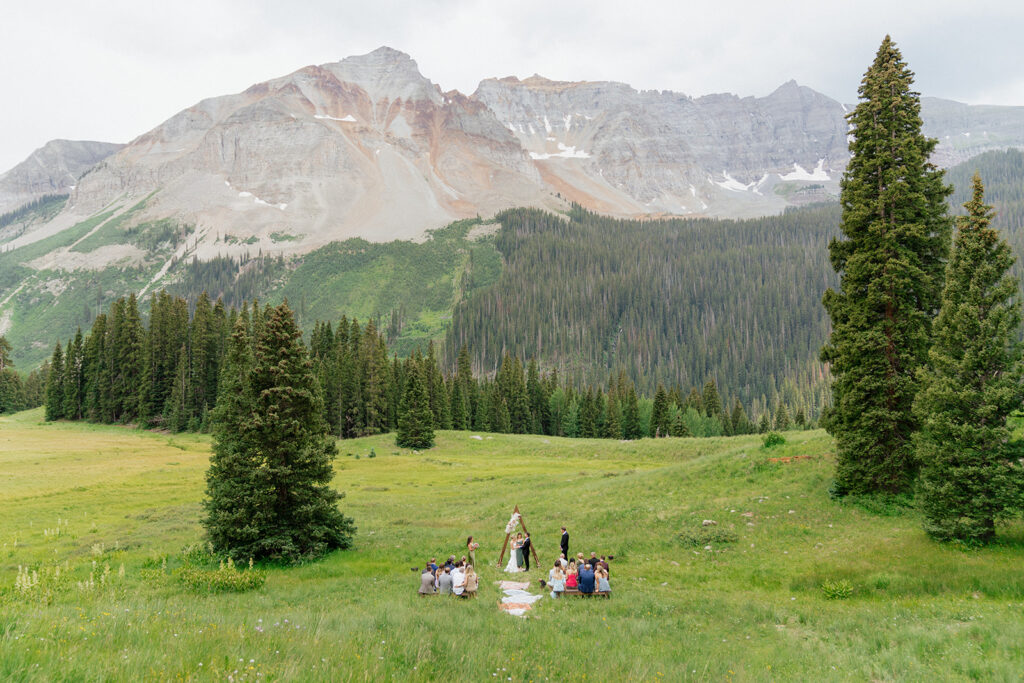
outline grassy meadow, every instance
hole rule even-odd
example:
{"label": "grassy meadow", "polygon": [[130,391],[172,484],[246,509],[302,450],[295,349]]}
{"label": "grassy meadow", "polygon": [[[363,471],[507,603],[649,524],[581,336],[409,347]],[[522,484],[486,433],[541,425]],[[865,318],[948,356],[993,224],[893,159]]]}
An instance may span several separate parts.
{"label": "grassy meadow", "polygon": [[[419,453],[397,449],[391,435],[339,442],[336,485],[348,494],[341,505],[357,522],[356,548],[295,568],[268,566],[265,585],[246,593],[202,593],[186,587],[176,574],[184,547],[201,542],[200,519],[209,437],[147,433],[123,427],[44,422],[37,409],[0,419],[0,680],[537,680],[1016,680],[1024,669],[1024,526],[1001,528],[1001,544],[982,550],[961,550],[928,542],[913,511],[833,502],[827,495],[833,465],[830,439],[823,431],[787,432],[788,444],[765,451],[758,437],[620,442],[441,432],[435,449]],[[518,502],[543,565],[528,576],[541,579],[557,552],[560,525],[570,529],[572,551],[612,553],[612,600],[545,599],[523,620],[499,611],[497,556],[511,509]],[[480,542],[481,587],[476,601],[417,596],[420,568],[430,556],[462,555],[469,533]],[[16,587],[20,566],[36,571],[38,584]]]}

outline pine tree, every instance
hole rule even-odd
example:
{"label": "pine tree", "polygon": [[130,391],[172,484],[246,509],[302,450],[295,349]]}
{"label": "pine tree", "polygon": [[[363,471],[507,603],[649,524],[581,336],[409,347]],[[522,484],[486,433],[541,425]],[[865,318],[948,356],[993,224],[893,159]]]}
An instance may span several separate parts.
{"label": "pine tree", "polygon": [[167,400],[167,427],[174,432],[181,432],[188,428],[192,415],[189,397],[192,393],[192,378],[190,370],[190,361],[187,351],[187,347],[183,344],[180,348],[173,379],[174,381],[171,395]]}
{"label": "pine tree", "polygon": [[50,360],[50,370],[46,387],[45,420],[50,421],[61,419],[63,415],[64,395],[63,383],[64,375],[64,367],[63,352],[59,341],[55,347]]}
{"label": "pine tree", "polygon": [[634,388],[631,383],[626,391],[622,422],[623,438],[629,440],[633,440],[642,438],[642,434],[639,416],[639,409],[637,396]]}
{"label": "pine tree", "polygon": [[771,421],[769,416],[767,410],[762,413],[759,422],[757,431],[762,434],[767,433],[771,428]]}
{"label": "pine tree", "polygon": [[732,424],[732,429],[734,434],[747,434],[751,432],[751,426],[748,418],[742,404],[738,398],[736,398],[734,404],[731,415],[730,420]]}
{"label": "pine tree", "polygon": [[0,335],[0,372],[10,367],[13,367],[10,357],[10,353],[12,349],[10,342],[2,335]]}
{"label": "pine tree", "polygon": [[922,387],[914,406],[923,427],[915,439],[921,470],[917,491],[926,531],[936,539],[984,543],[994,538],[996,520],[1019,508],[1022,474],[1019,460],[1024,453],[1024,442],[1014,438],[1006,420],[1011,411],[1019,408],[1024,397],[1019,331],[1021,320],[1018,280],[1008,273],[1015,259],[1009,246],[989,224],[992,216],[991,207],[984,204],[984,191],[980,176],[974,175],[972,199],[964,205],[969,214],[959,219],[957,234],[947,273],[940,312],[934,324],[935,341],[929,353],[929,363],[920,370]]}
{"label": "pine tree", "polygon": [[406,383],[398,418],[398,428],[396,436],[396,444],[403,448],[424,449],[431,448],[434,444],[433,412],[430,407],[430,397],[428,392],[423,359],[417,353],[406,362]]}
{"label": "pine tree", "polygon": [[81,419],[81,413],[83,393],[83,378],[82,374],[83,360],[83,340],[80,327],[73,340],[69,340],[64,360],[63,401],[62,413],[65,419],[76,420]]}
{"label": "pine tree", "polygon": [[775,429],[779,431],[785,431],[789,429],[791,425],[789,414],[785,404],[780,400],[776,407],[775,414]]}
{"label": "pine tree", "polygon": [[822,300],[834,326],[821,357],[831,364],[835,405],[828,424],[836,440],[838,460],[834,490],[836,494],[907,491],[916,471],[912,435],[918,426],[911,407],[918,388],[917,371],[926,360],[931,334],[931,321],[938,309],[951,226],[944,199],[952,191],[943,184],[943,173],[928,161],[937,141],[923,136],[919,95],[911,90],[913,75],[887,35],[859,88],[860,102],[848,118],[852,129],[851,158],[841,183],[842,237],[829,244],[831,264],[840,275],[840,291],[829,290]]}
{"label": "pine tree", "polygon": [[[241,324],[235,326],[217,408],[214,415],[214,453],[208,473],[205,527],[216,550],[240,560],[269,558],[293,561],[321,555],[332,549],[350,547],[354,530],[353,521],[342,514],[337,505],[342,495],[330,487],[336,446],[323,419],[322,396],[291,310],[284,304],[265,310],[257,339],[251,345]],[[256,348],[250,360],[247,348]]]}
{"label": "pine tree", "polygon": [[710,417],[716,417],[720,416],[723,410],[721,401],[717,386],[714,380],[709,380],[704,385],[702,394],[704,413]]}
{"label": "pine tree", "polygon": [[540,378],[536,359],[531,359],[527,373],[526,389],[529,400],[529,407],[532,419],[531,433],[540,434],[551,434],[550,424],[551,420],[548,395]]}
{"label": "pine tree", "polygon": [[663,386],[659,382],[656,392],[653,404],[652,412],[650,437],[661,437],[668,436],[670,431],[669,415],[668,410],[668,396]]}

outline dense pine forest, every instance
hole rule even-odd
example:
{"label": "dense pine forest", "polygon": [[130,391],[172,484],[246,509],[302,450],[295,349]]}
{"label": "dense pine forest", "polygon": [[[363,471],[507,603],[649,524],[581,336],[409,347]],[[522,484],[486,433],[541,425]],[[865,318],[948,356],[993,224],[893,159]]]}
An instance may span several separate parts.
{"label": "dense pine forest", "polygon": [[506,349],[515,349],[581,384],[596,383],[619,367],[644,392],[652,395],[658,384],[688,386],[714,380],[760,412],[779,396],[815,415],[828,403],[827,372],[816,356],[827,333],[827,317],[820,304],[821,293],[836,280],[828,266],[826,246],[840,218],[836,205],[823,205],[760,219],[732,221],[702,219],[641,221],[617,220],[576,209],[565,217],[527,208],[499,214],[503,228],[496,242],[506,262],[499,282],[456,307],[446,349],[449,362],[464,344],[473,350],[473,365],[488,372],[497,369]]}
{"label": "dense pine forest", "polygon": [[[750,414],[739,399],[722,394],[714,380],[695,387],[659,386],[652,395],[641,395],[623,370],[606,378],[606,382],[585,386],[560,378],[557,370],[542,372],[537,363],[506,354],[493,377],[473,374],[468,348],[462,348],[452,372],[443,371],[433,345],[400,361],[372,320],[364,323],[343,318],[335,325],[317,322],[309,337],[308,356],[323,395],[324,419],[333,434],[346,438],[399,430],[414,412],[425,429],[453,429],[623,439],[674,435],[713,436],[810,426],[805,409],[778,403],[769,411]],[[210,415],[223,391],[221,385],[229,332],[241,325],[251,339],[259,336],[270,306],[256,303],[229,310],[202,293],[194,305],[163,291],[152,298],[148,327],[143,323],[135,295],[120,299],[95,321],[90,332],[55,346],[48,368],[45,397],[46,418],[136,424],[175,431],[208,429]]]}

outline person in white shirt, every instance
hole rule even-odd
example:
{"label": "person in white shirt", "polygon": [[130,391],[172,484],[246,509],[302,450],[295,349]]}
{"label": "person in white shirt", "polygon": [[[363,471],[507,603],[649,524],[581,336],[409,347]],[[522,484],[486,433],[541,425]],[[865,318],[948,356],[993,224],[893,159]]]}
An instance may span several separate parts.
{"label": "person in white shirt", "polygon": [[452,572],[452,592],[457,596],[463,595],[466,585],[465,569],[460,562]]}

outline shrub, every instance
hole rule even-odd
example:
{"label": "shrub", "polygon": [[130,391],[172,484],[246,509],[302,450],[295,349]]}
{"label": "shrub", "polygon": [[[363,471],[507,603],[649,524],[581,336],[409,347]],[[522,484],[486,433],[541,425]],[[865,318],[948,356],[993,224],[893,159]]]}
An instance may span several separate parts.
{"label": "shrub", "polygon": [[701,547],[713,544],[722,544],[733,543],[738,540],[738,535],[733,531],[711,527],[703,528],[700,529],[681,533],[679,536],[681,542],[684,546]]}
{"label": "shrub", "polygon": [[782,445],[786,443],[785,437],[777,432],[773,431],[766,434],[763,438],[763,447],[767,449]]}
{"label": "shrub", "polygon": [[827,579],[821,585],[822,593],[826,599],[834,600],[850,598],[853,593],[853,586],[848,580],[844,579],[833,580]]}
{"label": "shrub", "polygon": [[232,559],[228,558],[226,562],[222,561],[217,569],[206,569],[187,564],[175,572],[180,581],[193,591],[209,593],[234,592],[244,592],[262,587],[266,579],[266,574],[263,570],[254,569],[251,559],[248,568],[239,570],[235,565]]}

